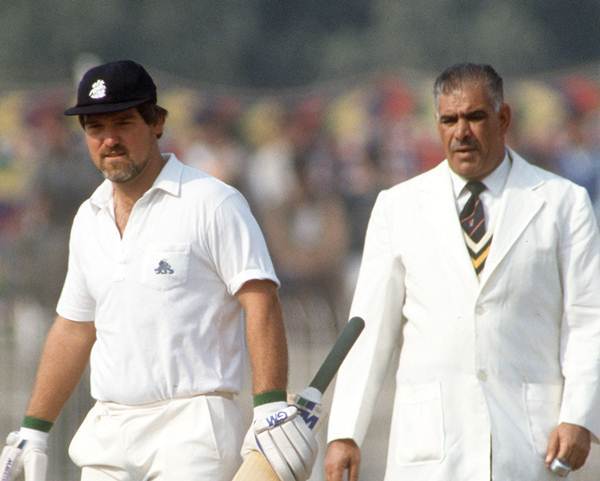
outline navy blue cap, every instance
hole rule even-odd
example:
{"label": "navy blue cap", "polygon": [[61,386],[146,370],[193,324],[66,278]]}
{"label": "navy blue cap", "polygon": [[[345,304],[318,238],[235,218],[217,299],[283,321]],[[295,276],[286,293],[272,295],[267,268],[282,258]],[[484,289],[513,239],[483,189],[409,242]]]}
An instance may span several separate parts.
{"label": "navy blue cap", "polygon": [[121,60],[100,65],[92,68],[85,73],[79,84],[77,94],[77,105],[64,111],[64,115],[78,115],[108,113],[126,110],[146,102],[156,103],[157,99],[155,84],[146,70],[136,62],[129,60]]}

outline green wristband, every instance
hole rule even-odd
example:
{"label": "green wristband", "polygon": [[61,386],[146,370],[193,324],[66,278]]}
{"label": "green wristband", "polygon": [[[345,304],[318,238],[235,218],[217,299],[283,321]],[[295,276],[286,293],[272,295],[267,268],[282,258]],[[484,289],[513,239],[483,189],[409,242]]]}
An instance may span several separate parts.
{"label": "green wristband", "polygon": [[25,416],[22,422],[22,427],[33,429],[44,432],[48,433],[53,426],[53,422],[45,420],[32,416]]}
{"label": "green wristband", "polygon": [[253,395],[253,406],[256,407],[267,403],[280,401],[287,402],[287,394],[285,390],[273,390]]}

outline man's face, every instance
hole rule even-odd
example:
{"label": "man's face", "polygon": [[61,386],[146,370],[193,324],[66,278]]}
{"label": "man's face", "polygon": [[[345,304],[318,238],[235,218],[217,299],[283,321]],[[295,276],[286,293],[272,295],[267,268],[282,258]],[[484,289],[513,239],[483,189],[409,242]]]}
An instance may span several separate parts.
{"label": "man's face", "polygon": [[86,142],[93,162],[106,178],[116,183],[124,183],[136,178],[144,169],[157,149],[157,135],[162,133],[163,121],[153,125],[146,124],[136,108],[132,108],[121,112],[102,114],[86,115],[84,121],[84,129],[86,137]]}
{"label": "man's face", "polygon": [[460,88],[449,93],[440,95],[438,100],[437,119],[438,131],[445,151],[446,157],[452,170],[459,175],[470,180],[481,180],[494,170],[503,160],[505,153],[505,135],[510,123],[511,113],[508,104],[502,104],[499,110],[495,110],[491,99],[483,82],[464,82]]}

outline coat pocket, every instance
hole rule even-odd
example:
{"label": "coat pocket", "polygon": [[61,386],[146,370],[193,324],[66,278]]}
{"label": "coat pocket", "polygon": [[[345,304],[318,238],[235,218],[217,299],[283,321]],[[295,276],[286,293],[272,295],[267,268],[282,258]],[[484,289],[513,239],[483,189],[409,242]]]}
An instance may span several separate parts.
{"label": "coat pocket", "polygon": [[550,434],[554,428],[558,425],[563,388],[562,384],[552,384],[524,383],[523,387],[525,406],[527,411],[528,425],[532,443],[536,453],[541,456],[545,457]]}
{"label": "coat pocket", "polygon": [[181,243],[174,243],[172,244],[155,244],[149,245],[143,256],[140,278],[141,283],[149,287],[159,290],[168,290],[186,283],[188,277],[188,273],[191,249],[189,244]]}
{"label": "coat pocket", "polygon": [[390,451],[389,456],[393,456],[398,464],[417,464],[439,462],[444,458],[444,444],[445,438],[443,412],[440,383],[436,382],[420,384],[398,384],[396,391],[390,438]]}

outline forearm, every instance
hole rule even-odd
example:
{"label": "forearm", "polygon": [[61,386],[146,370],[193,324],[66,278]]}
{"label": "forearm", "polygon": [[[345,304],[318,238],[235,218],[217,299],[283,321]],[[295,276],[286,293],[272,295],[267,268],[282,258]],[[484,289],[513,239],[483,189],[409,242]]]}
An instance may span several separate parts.
{"label": "forearm", "polygon": [[47,337],[40,361],[30,401],[26,411],[26,415],[54,422],[58,416],[62,408],[78,383],[89,359],[90,351],[95,340],[95,329],[93,323],[80,323],[68,320],[58,316],[55,321]]}
{"label": "forearm", "polygon": [[275,285],[268,281],[251,281],[242,287],[238,296],[244,308],[246,319],[246,335],[252,371],[252,386],[254,394],[277,390],[285,390],[287,386],[288,358],[287,347],[281,309]]}

